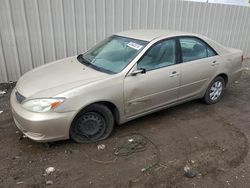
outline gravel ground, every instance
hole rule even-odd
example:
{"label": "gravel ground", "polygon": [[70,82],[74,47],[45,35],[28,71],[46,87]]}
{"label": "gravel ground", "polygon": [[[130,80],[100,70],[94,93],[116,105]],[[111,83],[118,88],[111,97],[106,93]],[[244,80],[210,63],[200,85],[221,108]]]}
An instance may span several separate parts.
{"label": "gravel ground", "polygon": [[[9,96],[14,84],[0,84],[0,90],[7,89],[5,94],[0,95],[0,119],[0,135],[1,139],[0,146],[0,181],[1,187],[111,187],[229,187],[250,187],[250,157],[248,153],[249,149],[250,131],[250,71],[246,70],[240,80],[228,88],[221,102],[215,105],[206,105],[197,100],[155,113],[133,121],[121,126],[117,126],[109,139],[98,143],[90,144],[77,144],[71,141],[64,141],[48,144],[37,143],[23,137],[15,126],[9,109]],[[124,153],[117,153],[118,149],[129,144],[139,142],[141,146],[140,152]],[[191,168],[188,175],[196,175],[192,179],[184,176],[184,166]],[[48,174],[44,171],[49,167],[54,167],[55,171]],[[104,144],[105,148],[100,150],[100,144]],[[245,65],[250,68],[250,60]],[[133,138],[132,142],[127,141]]]}

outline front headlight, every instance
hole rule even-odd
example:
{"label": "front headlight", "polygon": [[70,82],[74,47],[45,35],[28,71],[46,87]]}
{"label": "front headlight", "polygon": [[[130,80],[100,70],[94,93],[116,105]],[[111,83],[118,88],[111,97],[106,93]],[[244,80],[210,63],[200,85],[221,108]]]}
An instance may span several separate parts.
{"label": "front headlight", "polygon": [[33,112],[46,112],[57,107],[58,106],[65,100],[61,98],[49,98],[47,99],[35,99],[29,100],[23,103],[22,106],[26,109]]}

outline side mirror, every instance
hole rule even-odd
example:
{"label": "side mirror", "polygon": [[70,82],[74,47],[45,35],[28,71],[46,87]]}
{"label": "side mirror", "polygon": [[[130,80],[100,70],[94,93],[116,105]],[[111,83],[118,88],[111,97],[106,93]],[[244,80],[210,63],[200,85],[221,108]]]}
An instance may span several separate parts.
{"label": "side mirror", "polygon": [[138,74],[145,74],[146,73],[146,69],[142,68],[135,70],[131,72],[131,73],[132,76],[136,76]]}

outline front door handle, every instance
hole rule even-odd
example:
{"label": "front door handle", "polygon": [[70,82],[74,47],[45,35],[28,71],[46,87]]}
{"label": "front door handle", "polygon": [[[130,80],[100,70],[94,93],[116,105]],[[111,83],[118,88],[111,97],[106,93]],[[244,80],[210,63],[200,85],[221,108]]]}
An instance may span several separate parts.
{"label": "front door handle", "polygon": [[170,75],[170,77],[174,77],[179,75],[177,71],[173,71]]}

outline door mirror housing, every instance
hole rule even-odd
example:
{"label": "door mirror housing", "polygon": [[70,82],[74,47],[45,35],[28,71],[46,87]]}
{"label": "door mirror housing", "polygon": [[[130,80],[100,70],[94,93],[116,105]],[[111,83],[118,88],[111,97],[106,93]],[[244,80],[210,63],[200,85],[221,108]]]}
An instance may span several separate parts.
{"label": "door mirror housing", "polygon": [[146,73],[146,69],[142,68],[134,70],[131,72],[132,77],[133,76],[136,76],[138,74],[145,74]]}

